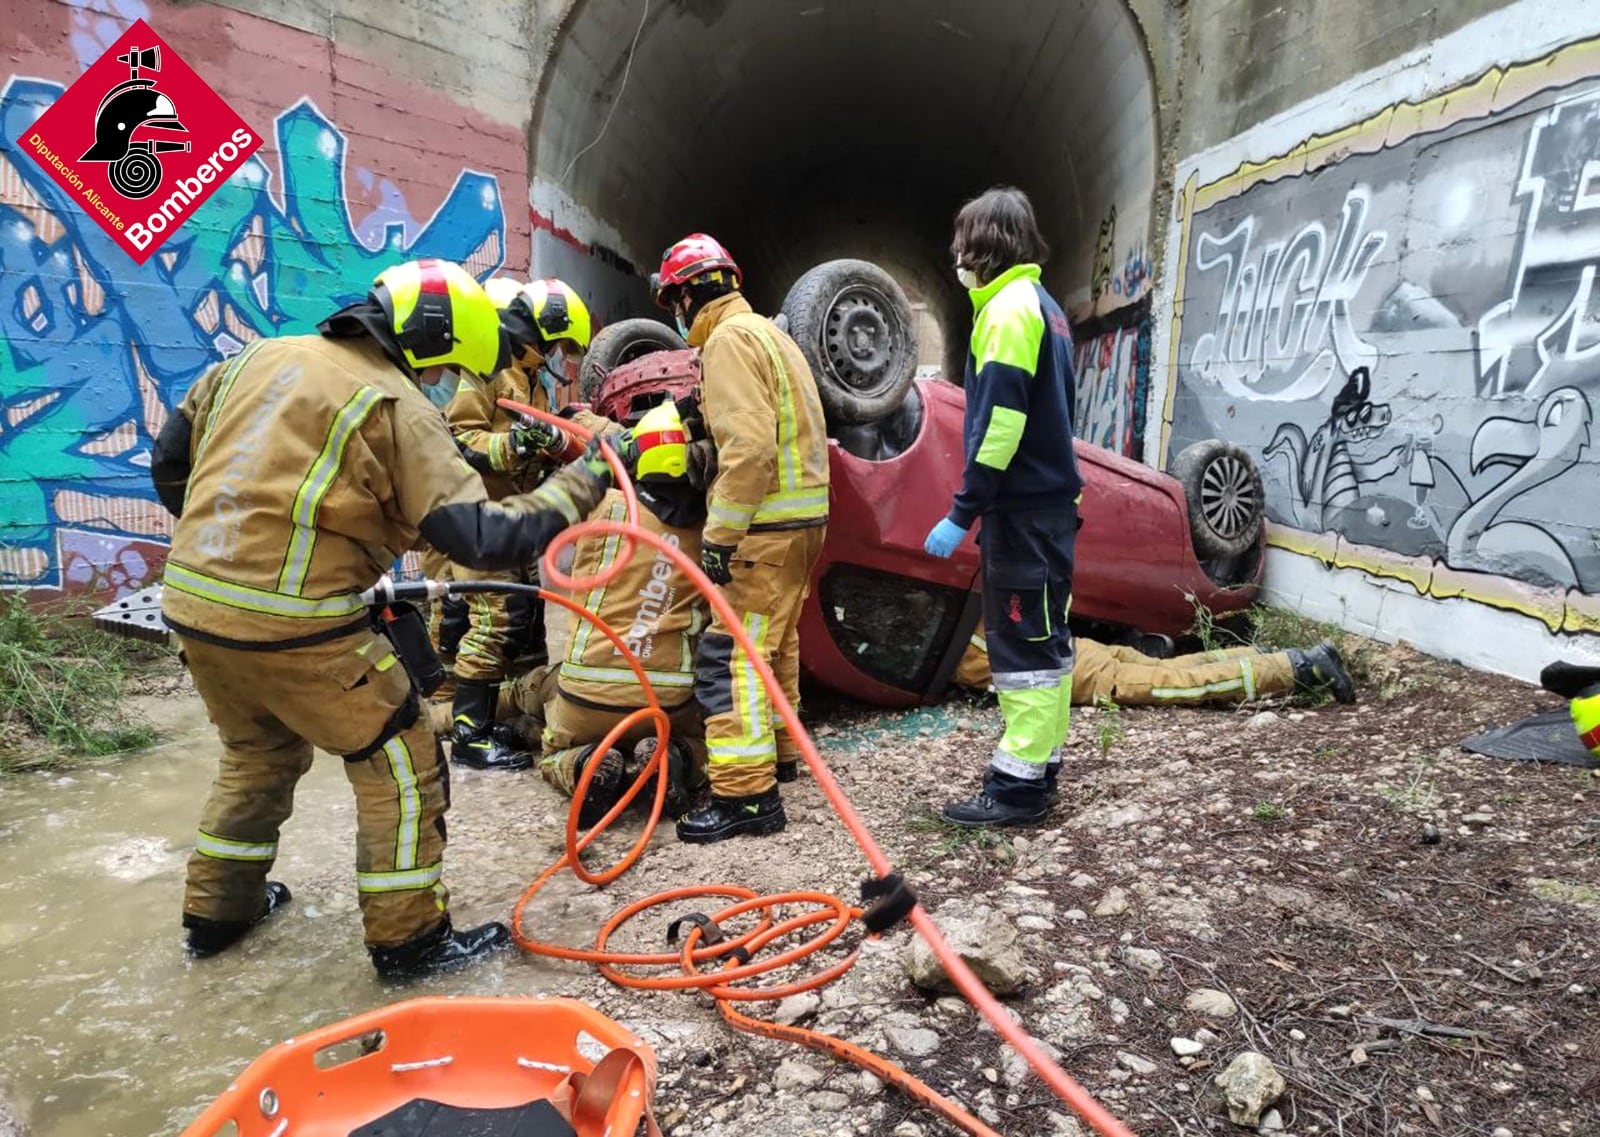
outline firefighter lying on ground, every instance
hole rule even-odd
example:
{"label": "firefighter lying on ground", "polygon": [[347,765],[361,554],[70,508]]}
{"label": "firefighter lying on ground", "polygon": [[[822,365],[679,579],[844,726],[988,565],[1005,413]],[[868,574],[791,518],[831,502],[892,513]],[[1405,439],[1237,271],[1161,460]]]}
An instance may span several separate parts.
{"label": "firefighter lying on ground", "polygon": [[[503,398],[553,412],[561,411],[559,392],[569,365],[586,353],[592,335],[589,311],[575,290],[557,279],[522,283],[510,277],[495,277],[484,288],[495,303],[510,344],[511,363],[485,381],[465,379],[446,409],[450,429],[467,460],[481,475],[491,501],[528,491],[583,450],[551,424],[523,421],[496,405]],[[452,762],[478,769],[517,770],[531,766],[531,755],[507,745],[506,732],[494,730],[497,693],[511,663],[528,645],[536,613],[529,597],[480,592],[467,599],[467,623],[454,652]],[[471,572],[473,579],[528,580],[529,566],[507,572]],[[573,415],[585,428],[608,431],[616,426],[584,411]],[[450,568],[453,579],[467,578]]]}
{"label": "firefighter lying on ground", "polygon": [[317,748],[341,756],[357,805],[357,882],[368,950],[380,976],[400,978],[463,966],[510,942],[498,922],[459,932],[452,927],[442,873],[449,776],[404,666],[388,640],[376,634],[362,594],[421,536],[460,564],[504,568],[532,562],[554,534],[590,511],[610,486],[610,474],[597,447],[532,493],[490,504],[480,477],[464,463],[432,399],[449,392],[451,367],[488,375],[505,364],[508,351],[494,306],[470,273],[449,262],[422,259],[380,273],[365,299],[328,317],[317,334],[261,339],[200,377],[170,416],[153,449],[151,473],[160,502],[178,518],[164,575],[164,610],[223,745],[221,760],[188,867],[183,922],[191,955],[209,956],[227,948],[291,898],[287,887],[268,878],[298,782]]}
{"label": "firefighter lying on ground", "polygon": [[[822,550],[828,515],[828,441],[815,380],[797,345],[771,321],[754,313],[741,293],[742,274],[726,248],[705,234],[694,234],[670,246],[652,283],[657,304],[673,312],[690,345],[702,349],[701,397],[704,419],[717,452],[718,472],[709,491],[701,549],[701,567],[723,591],[749,637],[768,660],[790,702],[799,707],[798,625],[812,570]],[[677,834],[686,843],[714,843],[740,834],[763,835],[780,832],[787,823],[777,783],[797,774],[799,748],[778,719],[754,668],[715,615],[697,650],[695,694],[705,714],[711,804],[677,820]]]}
{"label": "firefighter lying on ground", "polygon": [[[1196,705],[1210,703],[1238,704],[1261,698],[1297,693],[1331,694],[1339,703],[1355,702],[1355,684],[1335,646],[1326,640],[1308,649],[1273,651],[1253,645],[1162,659],[1146,655],[1131,647],[1103,644],[1077,635],[1074,639],[1072,704],[1089,706],[1106,699],[1120,706]],[[957,667],[955,684],[980,691],[990,688],[991,678],[984,631],[981,624]]]}

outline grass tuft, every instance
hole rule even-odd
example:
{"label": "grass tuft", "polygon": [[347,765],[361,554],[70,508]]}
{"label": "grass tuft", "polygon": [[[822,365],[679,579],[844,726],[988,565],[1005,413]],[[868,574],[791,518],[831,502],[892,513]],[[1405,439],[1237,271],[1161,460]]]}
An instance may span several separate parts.
{"label": "grass tuft", "polygon": [[0,597],[0,727],[4,731],[0,745],[0,773],[59,765],[68,758],[99,758],[139,749],[154,741],[155,731],[129,714],[122,702],[123,684],[131,666],[154,657],[158,648],[101,632],[85,620],[43,614],[31,607],[20,593]]}

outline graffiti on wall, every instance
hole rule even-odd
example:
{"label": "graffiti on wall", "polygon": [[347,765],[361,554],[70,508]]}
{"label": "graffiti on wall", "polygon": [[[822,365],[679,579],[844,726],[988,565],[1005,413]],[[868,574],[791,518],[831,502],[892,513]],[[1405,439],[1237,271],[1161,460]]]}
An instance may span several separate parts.
{"label": "graffiti on wall", "polygon": [[412,256],[436,256],[464,262],[481,277],[490,274],[505,258],[506,224],[497,177],[463,170],[440,207],[425,222],[414,221],[397,191],[384,182],[376,209],[352,202],[346,188],[346,137],[315,104],[303,99],[277,116],[275,158],[253,158],[143,267],[136,266],[11,142],[59,95],[60,84],[14,76],[0,93],[0,335],[0,581],[0,586],[102,589],[138,588],[158,570],[169,519],[155,502],[148,480],[149,449],[170,408],[205,369],[258,336],[310,332],[331,309],[362,294],[380,268]]}
{"label": "graffiti on wall", "polygon": [[1150,303],[1148,298],[1106,316],[1080,322],[1074,326],[1075,432],[1078,438],[1137,460],[1142,459],[1150,365]]}
{"label": "graffiti on wall", "polygon": [[1091,266],[1091,294],[1096,311],[1102,312],[1142,298],[1149,292],[1153,270],[1153,263],[1146,249],[1142,235],[1118,254],[1117,211],[1113,205],[1098,228],[1094,254]]}
{"label": "graffiti on wall", "polygon": [[1600,407],[1600,292],[1600,41],[1589,41],[1528,65],[1490,74],[1423,106],[1396,106],[1341,135],[1341,150],[1311,139],[1284,158],[1184,189],[1164,454],[1214,435],[1250,448],[1266,478],[1275,545],[1409,583],[1425,596],[1463,596],[1536,616],[1554,631],[1600,630],[1600,451],[1593,418]]}

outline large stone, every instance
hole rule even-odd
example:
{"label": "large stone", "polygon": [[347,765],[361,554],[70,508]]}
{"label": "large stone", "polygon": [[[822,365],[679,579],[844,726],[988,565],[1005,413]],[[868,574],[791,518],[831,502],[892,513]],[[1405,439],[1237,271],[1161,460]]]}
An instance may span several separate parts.
{"label": "large stone", "polygon": [[1226,993],[1219,990],[1208,988],[1196,988],[1190,992],[1185,1001],[1185,1008],[1192,1013],[1206,1018],[1221,1020],[1231,1018],[1238,1014],[1238,1007],[1233,998]]}
{"label": "large stone", "polygon": [[791,1090],[808,1088],[821,1082],[825,1075],[818,1069],[795,1059],[785,1059],[780,1064],[773,1078],[774,1087],[779,1090]]}
{"label": "large stone", "polygon": [[937,1032],[923,1027],[896,1024],[885,1027],[885,1036],[892,1047],[900,1053],[914,1057],[926,1057],[933,1054],[939,1049],[942,1039]]}
{"label": "large stone", "polygon": [[1119,887],[1111,887],[1094,909],[1094,915],[1101,917],[1113,917],[1126,913],[1129,908],[1129,902],[1125,891]]}
{"label": "large stone", "polygon": [[1143,1076],[1148,1076],[1155,1073],[1158,1068],[1156,1063],[1134,1053],[1119,1050],[1116,1055],[1117,1063],[1132,1074]]}
{"label": "large stone", "polygon": [[1287,1088],[1285,1080],[1267,1056],[1247,1050],[1235,1057],[1215,1081],[1232,1122],[1239,1125],[1255,1126],[1260,1123],[1263,1113],[1284,1094]]}
{"label": "large stone", "polygon": [[[943,905],[935,915],[939,927],[955,951],[991,991],[999,995],[1015,994],[1023,986],[1026,976],[1026,962],[1018,945],[1016,929],[1002,914],[986,906],[972,907],[956,902]],[[903,961],[908,975],[919,988],[932,991],[951,991],[955,989],[930,947],[919,937],[914,938],[906,951]]]}
{"label": "large stone", "polygon": [[815,1015],[821,1007],[821,997],[813,992],[803,992],[784,999],[778,1004],[773,1020],[782,1025],[792,1025]]}
{"label": "large stone", "polygon": [[1164,968],[1164,960],[1160,953],[1153,949],[1125,947],[1122,952],[1123,962],[1131,969],[1149,978],[1159,978]]}

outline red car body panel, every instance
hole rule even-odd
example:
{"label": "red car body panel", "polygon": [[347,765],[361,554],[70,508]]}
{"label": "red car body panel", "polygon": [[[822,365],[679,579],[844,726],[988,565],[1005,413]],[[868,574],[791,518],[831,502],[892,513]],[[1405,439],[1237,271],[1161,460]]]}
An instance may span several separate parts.
{"label": "red car body panel", "polygon": [[[924,410],[916,439],[903,453],[886,461],[867,461],[830,442],[830,530],[801,622],[801,668],[822,685],[877,705],[904,706],[921,702],[923,693],[906,690],[865,673],[837,642],[824,612],[822,580],[838,565],[854,566],[963,590],[978,589],[979,553],[970,534],[949,560],[934,559],[922,550],[927,533],[946,513],[962,478],[964,391],[935,378],[917,383]],[[1216,586],[1198,562],[1191,542],[1185,496],[1177,481],[1160,472],[1077,439],[1073,441],[1085,484],[1075,559],[1073,616],[1177,636],[1192,627],[1196,602],[1220,616],[1249,606],[1258,591],[1262,559],[1258,555],[1250,584],[1232,588]]]}

